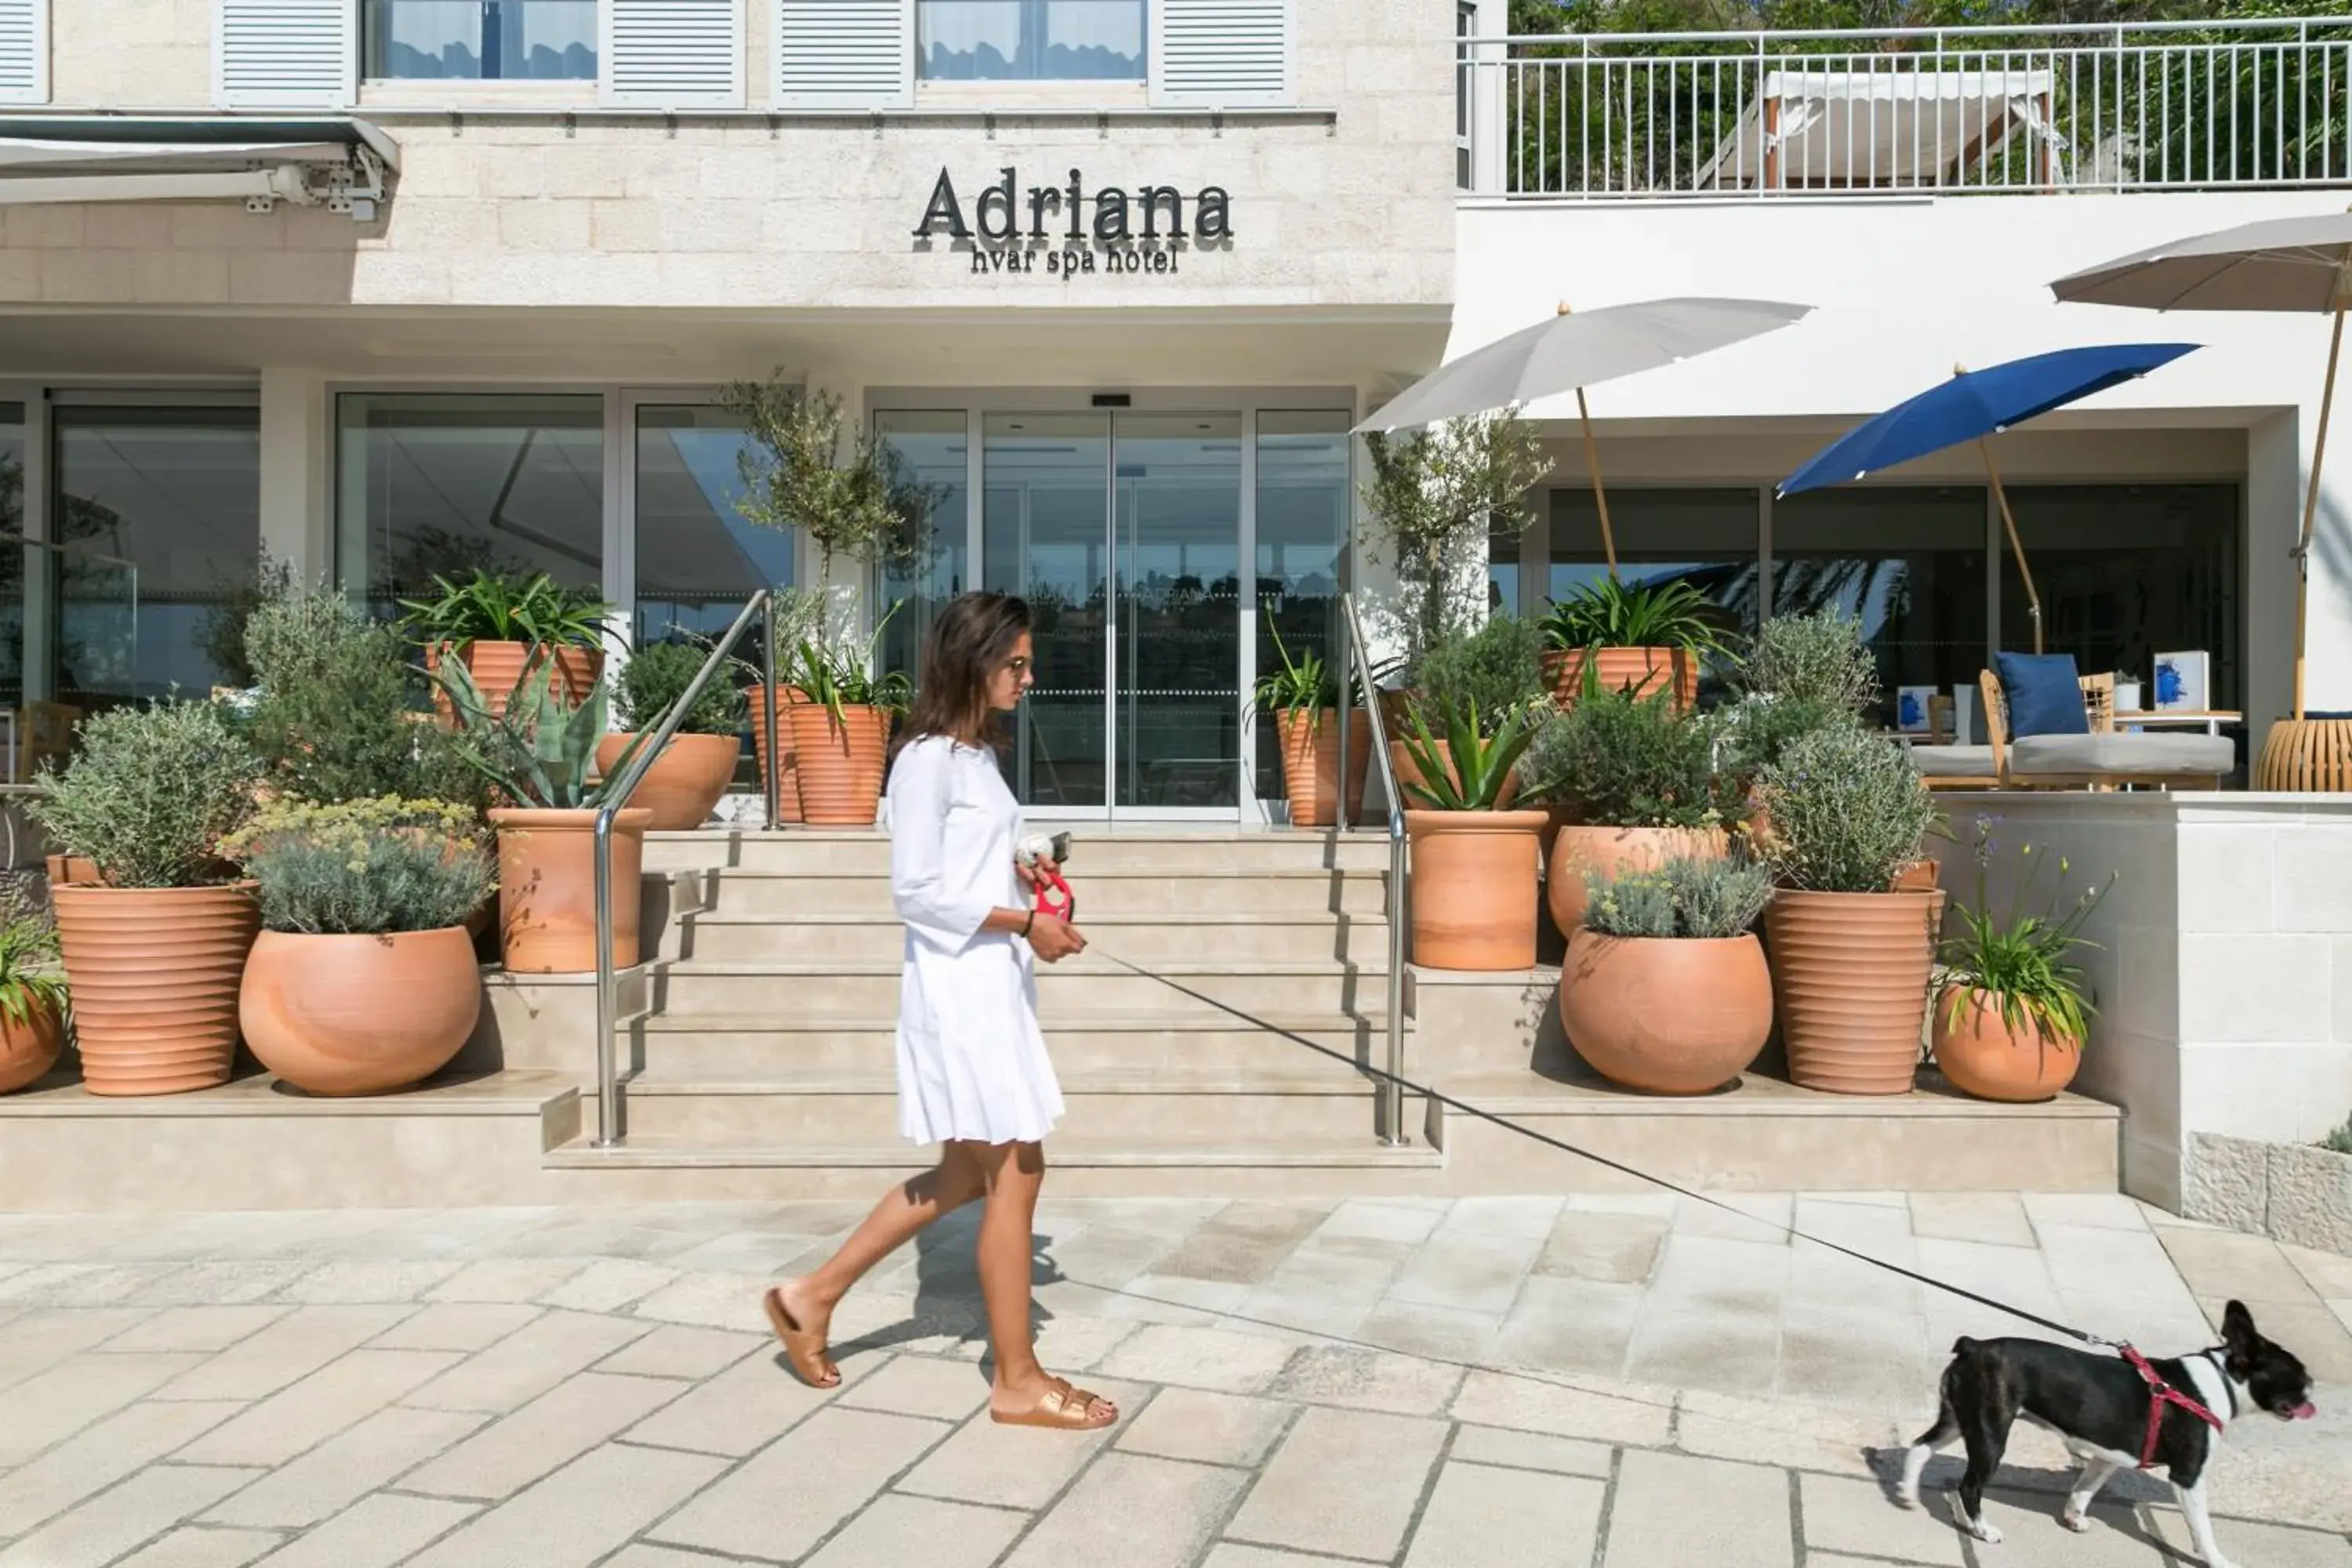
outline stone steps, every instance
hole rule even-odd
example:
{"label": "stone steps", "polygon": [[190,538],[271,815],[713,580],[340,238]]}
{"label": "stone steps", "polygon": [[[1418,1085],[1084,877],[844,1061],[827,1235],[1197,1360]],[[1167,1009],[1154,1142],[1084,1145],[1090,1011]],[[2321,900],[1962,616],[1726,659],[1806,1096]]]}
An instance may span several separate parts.
{"label": "stone steps", "polygon": [[[1064,1011],[1046,1022],[1043,1034],[1058,1072],[1073,1073],[1168,1071],[1208,1074],[1335,1069],[1372,1060],[1385,1049],[1385,1014],[1376,1011],[1351,1024],[1328,1014],[1264,1014],[1268,1029],[1250,1028],[1220,1014],[1094,1015]],[[835,1019],[780,1018],[772,1014],[690,1016],[647,1014],[624,1022],[623,1059],[710,1076],[758,1077],[787,1067],[803,1072],[839,1074],[882,1070],[895,1060],[896,1018],[888,1014]]]}
{"label": "stone steps", "polygon": [[[1067,870],[1073,880],[1090,876],[1186,876],[1206,865],[1223,865],[1229,873],[1344,869],[1376,874],[1386,870],[1390,857],[1385,830],[1345,833],[1283,829],[1103,827],[1067,824],[1074,841]],[[803,875],[887,875],[888,837],[883,829],[785,829],[777,832],[704,831],[646,834],[644,864],[646,872],[747,870]],[[1065,825],[1039,824],[1037,832],[1062,831]]]}
{"label": "stone steps", "polygon": [[[1065,1011],[1220,1016],[1219,1006],[1248,1013],[1328,1013],[1336,1020],[1385,1002],[1385,978],[1377,972],[1336,961],[1278,963],[1199,961],[1156,964],[1149,976],[1089,952],[1037,970],[1039,1017],[1049,1024]],[[646,993],[649,1008],[682,1016],[767,1012],[832,1017],[895,1013],[901,986],[901,965],[890,961],[739,962],[662,961],[646,966]]]}
{"label": "stone steps", "polygon": [[[1157,914],[1322,914],[1383,915],[1388,908],[1386,865],[1377,869],[1342,869],[1320,867],[1262,868],[1212,863],[1186,871],[1108,869],[1097,865],[1072,866],[1069,878],[1085,918]],[[698,886],[696,907],[734,917],[829,912],[845,916],[893,914],[886,863],[852,871],[823,870],[794,872],[735,868],[671,873]]]}
{"label": "stone steps", "polygon": [[[1340,962],[1385,969],[1389,941],[1388,921],[1379,915],[1337,914],[1328,911],[1138,913],[1115,911],[1085,909],[1078,923],[1092,943],[1143,965],[1217,961],[1294,963]],[[740,914],[723,910],[683,914],[661,933],[656,956],[700,963],[740,963],[785,957],[803,963],[839,960],[866,963],[900,962],[906,928],[893,913],[835,913],[812,899],[803,913]]]}

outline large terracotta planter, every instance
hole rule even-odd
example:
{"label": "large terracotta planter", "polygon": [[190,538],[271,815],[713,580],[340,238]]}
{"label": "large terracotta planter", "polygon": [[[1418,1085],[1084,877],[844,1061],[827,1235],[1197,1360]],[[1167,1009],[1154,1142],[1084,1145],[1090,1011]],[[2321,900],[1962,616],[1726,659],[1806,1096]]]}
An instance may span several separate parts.
{"label": "large terracotta planter", "polygon": [[[1687,712],[1696,702],[1700,662],[1683,649],[1661,647],[1604,647],[1596,650],[1600,684],[1608,690],[1628,690],[1638,698],[1660,689],[1671,689],[1676,710]],[[1563,708],[1572,707],[1582,694],[1588,649],[1549,649],[1541,656],[1541,668],[1555,700]]]}
{"label": "large terracotta planter", "polygon": [[753,737],[753,748],[763,788],[772,771],[778,773],[778,824],[803,822],[796,759],[790,716],[791,706],[806,701],[805,694],[796,687],[777,688],[778,748],[772,750],[768,735],[764,685],[753,684],[746,689]]}
{"label": "large terracotta planter", "polygon": [[871,826],[875,821],[884,780],[890,715],[880,708],[845,707],[838,718],[824,704],[801,703],[789,710],[796,762],[802,820],[812,826]]}
{"label": "large terracotta planter", "polygon": [[239,1016],[247,1045],[262,1064],[284,1081],[310,1093],[331,1096],[381,1094],[418,1082],[446,1065],[465,1044],[481,1012],[482,984],[471,939],[462,926],[431,931],[378,935],[310,934],[263,931],[253,947],[241,986]]}
{"label": "large terracotta planter", "polygon": [[[1285,788],[1292,826],[1319,827],[1335,824],[1339,795],[1339,717],[1338,710],[1291,710],[1276,715]],[[1350,713],[1348,725],[1347,813],[1349,823],[1360,825],[1371,742],[1370,713],[1360,709]]]}
{"label": "large terracotta planter", "polygon": [[248,884],[142,890],[66,883],[51,889],[71,995],[85,1088],[95,1096],[140,1096],[171,1094],[215,1087],[229,1079],[238,1039],[237,996],[244,965],[259,930],[259,911]]}
{"label": "large terracotta planter", "polygon": [[1728,834],[1720,828],[1624,827],[1572,824],[1559,828],[1553,840],[1546,875],[1546,903],[1557,929],[1565,936],[1572,936],[1580,928],[1589,897],[1584,873],[1599,871],[1613,876],[1633,871],[1653,869],[1671,858],[1721,859],[1728,854]]}
{"label": "large terracotta planter", "polygon": [[1536,963],[1537,876],[1541,856],[1540,832],[1548,817],[1543,811],[1454,812],[1408,810],[1404,815],[1412,847],[1411,889],[1412,962],[1434,969],[1490,972],[1530,968]]}
{"label": "large terracotta planter", "polygon": [[[492,717],[503,715],[514,690],[521,684],[533,645],[526,642],[478,639],[458,646],[457,657],[479,689]],[[605,656],[601,648],[569,646],[541,651],[539,663],[548,670],[551,689],[560,690],[569,703],[585,702],[602,674]],[[454,704],[436,679],[434,683],[435,710],[445,722],[455,722]],[[436,644],[425,647],[425,667],[429,675],[436,675],[450,645]]]}
{"label": "large terracotta planter", "polygon": [[[675,734],[640,780],[629,804],[652,813],[649,830],[679,831],[696,829],[707,822],[732,779],[740,747],[736,735]],[[600,776],[609,776],[625,750],[640,737],[634,734],[613,734],[599,742],[596,758]]]}
{"label": "large terracotta planter", "polygon": [[2068,1088],[2081,1065],[2082,1040],[2042,1029],[2028,1016],[2021,1031],[2013,1032],[2002,1019],[2000,1007],[1987,994],[1973,988],[1936,1000],[1932,1035],[1935,1063],[1949,1081],[1968,1094],[1990,1100],[2021,1103],[2047,1100]]}
{"label": "large terracotta planter", "polygon": [[[1389,742],[1391,766],[1404,799],[1401,804],[1408,810],[1419,809],[1419,803],[1410,792],[1410,787],[1423,783],[1424,777],[1410,749],[1402,741]],[[1519,790],[1519,778],[1516,768],[1504,783],[1497,795],[1496,810],[1508,811]],[[1433,742],[1436,752],[1451,772],[1453,766],[1449,742],[1438,740]]]}
{"label": "large terracotta planter", "polygon": [[1775,894],[1764,915],[1780,1020],[1793,1081],[1805,1088],[1843,1094],[1884,1095],[1907,1092],[1914,1084],[1925,1025],[1935,931],[1944,896],[1938,892],[1832,893],[1783,889]]}
{"label": "large terracotta planter", "polygon": [[[500,933],[505,969],[516,973],[580,973],[596,969],[593,838],[595,809],[502,809],[489,813],[498,840]],[[611,837],[613,913],[612,963],[616,969],[638,963],[643,841],[652,813],[639,806],[618,812]]]}
{"label": "large terracotta planter", "polygon": [[27,999],[25,1017],[21,1022],[0,1010],[0,1093],[15,1092],[43,1078],[55,1065],[63,1050],[64,1023],[58,1010],[37,1000]]}
{"label": "large terracotta planter", "polygon": [[1580,929],[1570,940],[1558,998],[1563,1027],[1578,1054],[1613,1082],[1647,1092],[1681,1095],[1710,1092],[1732,1080],[1755,1060],[1769,1037],[1773,1014],[1770,977],[1759,942],[1751,933],[1723,939],[1614,938]]}

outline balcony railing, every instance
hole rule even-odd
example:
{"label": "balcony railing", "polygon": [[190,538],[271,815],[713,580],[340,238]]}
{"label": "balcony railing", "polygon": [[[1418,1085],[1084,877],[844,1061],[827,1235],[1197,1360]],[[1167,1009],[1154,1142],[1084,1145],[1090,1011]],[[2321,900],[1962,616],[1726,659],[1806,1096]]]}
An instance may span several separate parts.
{"label": "balcony railing", "polygon": [[1490,195],[1598,200],[2093,191],[2107,192],[2344,185],[2352,179],[2352,17],[2231,23],[1897,30],[1567,35],[1460,39],[1459,86],[1472,135],[1468,190]]}

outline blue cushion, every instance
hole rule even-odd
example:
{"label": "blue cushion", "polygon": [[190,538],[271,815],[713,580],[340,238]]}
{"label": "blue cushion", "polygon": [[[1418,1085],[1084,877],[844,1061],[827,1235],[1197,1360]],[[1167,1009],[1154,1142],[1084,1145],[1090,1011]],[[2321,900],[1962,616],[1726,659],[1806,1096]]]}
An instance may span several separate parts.
{"label": "blue cushion", "polygon": [[2011,737],[2087,734],[2091,731],[2074,656],[1996,653],[1995,668],[2007,702]]}

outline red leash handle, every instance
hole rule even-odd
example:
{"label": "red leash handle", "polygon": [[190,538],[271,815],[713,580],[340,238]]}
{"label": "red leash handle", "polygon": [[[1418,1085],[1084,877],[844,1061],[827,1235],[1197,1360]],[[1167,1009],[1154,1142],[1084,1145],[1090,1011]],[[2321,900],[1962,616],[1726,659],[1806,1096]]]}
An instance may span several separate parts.
{"label": "red leash handle", "polygon": [[1066,921],[1071,920],[1075,908],[1075,897],[1066,881],[1057,870],[1047,870],[1041,864],[1030,867],[1034,879],[1034,911]]}

